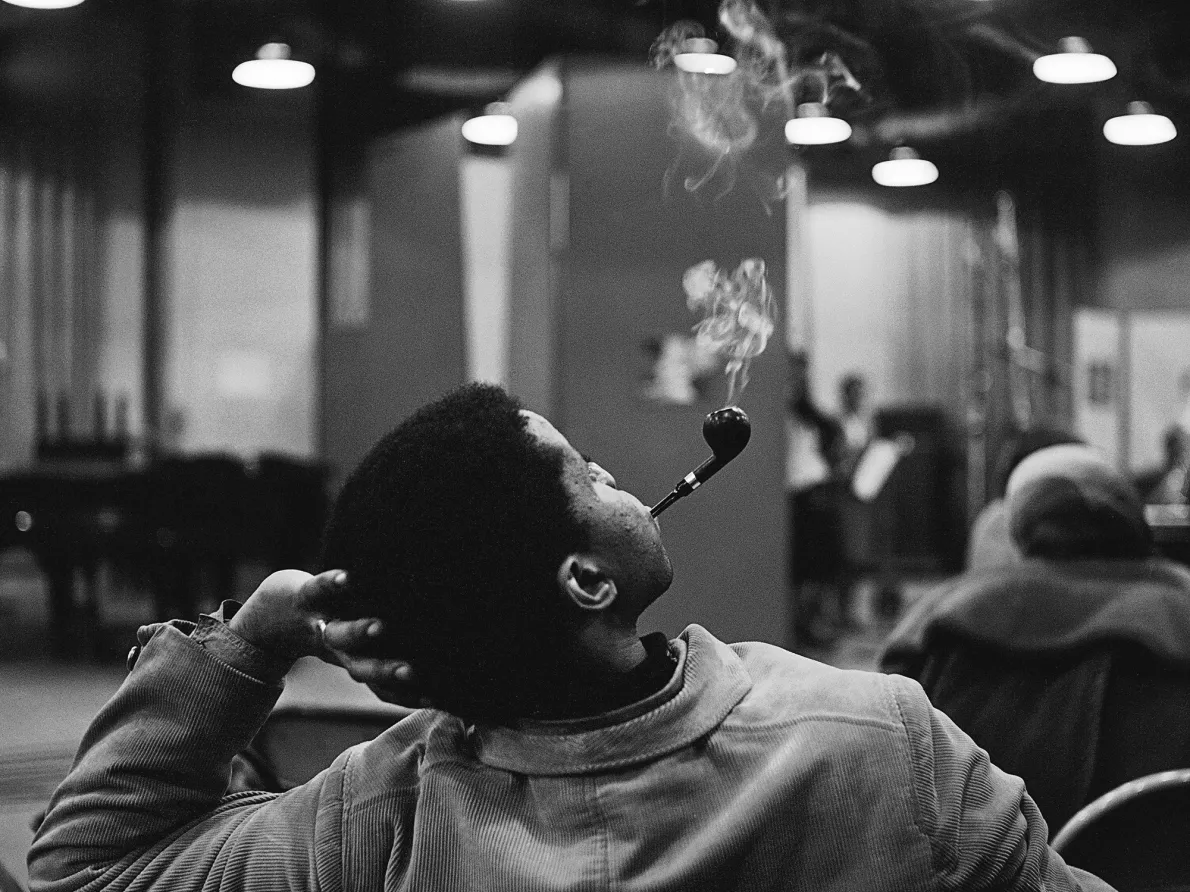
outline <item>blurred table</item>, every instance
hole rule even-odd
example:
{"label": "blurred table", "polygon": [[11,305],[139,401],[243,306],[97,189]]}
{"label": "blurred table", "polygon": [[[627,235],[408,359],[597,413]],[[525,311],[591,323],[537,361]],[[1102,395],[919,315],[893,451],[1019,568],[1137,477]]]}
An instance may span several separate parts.
{"label": "blurred table", "polygon": [[249,559],[272,570],[287,567],[308,568],[316,559],[326,510],[325,471],[321,465],[278,455],[265,455],[250,466],[234,455],[167,456],[141,468],[130,468],[116,461],[46,461],[0,476],[0,547],[24,547],[34,555],[48,582],[50,631],[57,650],[64,656],[81,651],[94,657],[99,621],[99,568],[109,568],[146,589],[157,618],[195,618],[200,586],[206,585],[215,601],[231,596],[236,567]]}

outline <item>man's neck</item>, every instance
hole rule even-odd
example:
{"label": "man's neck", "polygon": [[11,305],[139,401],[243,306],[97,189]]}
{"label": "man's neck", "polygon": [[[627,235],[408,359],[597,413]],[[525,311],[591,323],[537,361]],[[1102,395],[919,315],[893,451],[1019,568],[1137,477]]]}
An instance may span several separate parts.
{"label": "man's neck", "polygon": [[535,713],[534,718],[569,718],[599,714],[625,705],[654,691],[641,691],[642,682],[648,687],[648,679],[641,679],[649,654],[637,633],[635,624],[610,624],[602,622],[592,622],[577,630],[572,644],[570,665],[560,672],[551,694]]}
{"label": "man's neck", "polygon": [[647,656],[646,650],[640,639],[635,623],[620,625],[593,623],[578,632],[575,650],[577,668],[609,678],[628,673],[635,669]]}

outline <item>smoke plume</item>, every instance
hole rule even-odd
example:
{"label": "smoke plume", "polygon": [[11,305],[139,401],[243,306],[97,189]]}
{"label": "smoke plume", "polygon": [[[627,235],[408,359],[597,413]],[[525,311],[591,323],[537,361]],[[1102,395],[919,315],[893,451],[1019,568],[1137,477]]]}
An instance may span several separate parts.
{"label": "smoke plume", "polygon": [[[835,52],[818,51],[812,57],[791,59],[789,47],[753,0],[723,0],[719,8],[719,24],[730,45],[722,49],[736,59],[737,67],[729,74],[706,74],[678,70],[671,94],[670,130],[680,141],[682,152],[667,173],[667,183],[680,176],[685,190],[697,193],[714,180],[717,198],[728,193],[744,170],[766,206],[786,195],[785,169],[769,170],[746,162],[758,142],[779,140],[782,144],[784,122],[792,117],[798,102],[830,103],[845,92],[861,96],[863,87]],[[693,41],[706,37],[701,23],[684,20],[672,24],[654,41],[649,62],[662,70]]]}
{"label": "smoke plume", "polygon": [[[756,140],[759,127],[745,95],[746,80],[735,73],[725,75],[710,75],[679,70],[671,96],[671,132],[684,139],[695,158],[691,172],[682,179],[686,191],[696,192],[721,173],[726,193],[734,184],[738,161]],[[655,41],[650,53],[650,63],[660,69],[670,66],[675,55],[682,52],[687,41],[704,37],[704,29],[699,23],[682,20],[671,25]],[[675,175],[680,164],[676,162],[667,174],[668,179]]]}
{"label": "smoke plume", "polygon": [[752,359],[763,352],[774,330],[777,316],[776,304],[765,276],[765,262],[759,258],[750,258],[742,261],[729,277],[711,259],[689,267],[683,278],[683,287],[687,296],[687,306],[693,312],[701,312],[704,318],[693,328],[698,345],[714,352],[726,361],[725,370],[728,380],[727,404],[733,404],[748,382],[748,371]]}

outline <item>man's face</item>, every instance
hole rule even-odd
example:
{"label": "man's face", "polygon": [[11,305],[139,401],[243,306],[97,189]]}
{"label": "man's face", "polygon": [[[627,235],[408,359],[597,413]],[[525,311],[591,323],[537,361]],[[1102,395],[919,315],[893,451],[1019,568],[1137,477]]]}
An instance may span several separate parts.
{"label": "man's face", "polygon": [[790,357],[789,372],[789,386],[793,398],[798,399],[806,391],[808,384],[808,363],[806,357],[800,354],[795,354]]}
{"label": "man's face", "polygon": [[618,488],[613,477],[596,463],[583,457],[547,419],[531,411],[523,410],[528,433],[544,446],[563,455],[563,483],[570,496],[571,509],[576,519],[589,536],[591,554],[598,559],[605,571],[615,581],[621,605],[640,612],[666,590],[672,581],[672,565],[661,541],[659,525],[646,506],[632,494]]}
{"label": "man's face", "polygon": [[1179,466],[1185,463],[1190,442],[1190,435],[1180,429],[1175,428],[1167,437],[1166,444],[1167,464],[1174,466]]}
{"label": "man's face", "polygon": [[845,412],[851,413],[858,412],[862,406],[864,399],[864,387],[863,383],[854,379],[846,381],[842,389],[842,397],[841,401]]}

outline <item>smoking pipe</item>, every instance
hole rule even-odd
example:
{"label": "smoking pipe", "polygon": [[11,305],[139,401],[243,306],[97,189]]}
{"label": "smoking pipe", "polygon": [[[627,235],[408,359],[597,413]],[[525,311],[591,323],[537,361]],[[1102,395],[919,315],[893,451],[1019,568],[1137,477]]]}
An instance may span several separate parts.
{"label": "smoking pipe", "polygon": [[678,483],[672,491],[649,511],[654,518],[679,499],[690,494],[740,453],[748,443],[751,433],[751,424],[745,412],[737,406],[727,406],[708,413],[703,424],[703,435],[713,454]]}

